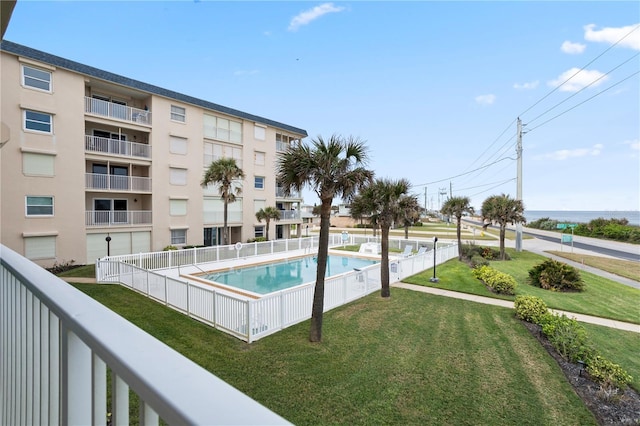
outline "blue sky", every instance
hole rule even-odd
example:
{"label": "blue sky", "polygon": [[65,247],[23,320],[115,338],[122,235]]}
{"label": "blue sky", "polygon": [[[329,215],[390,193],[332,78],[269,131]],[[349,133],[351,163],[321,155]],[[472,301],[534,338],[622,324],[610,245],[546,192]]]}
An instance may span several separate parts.
{"label": "blue sky", "polygon": [[[18,0],[5,39],[155,85],[306,129],[310,136],[351,135],[366,141],[371,157],[370,166],[379,178],[408,178],[420,202],[432,208],[439,208],[440,191],[470,197],[477,210],[487,196],[504,193],[516,196],[516,117],[521,116],[526,132],[523,137],[523,200],[528,210],[639,210],[640,202],[640,28],[640,2],[618,2],[434,2],[250,2],[184,1],[162,2],[38,2]],[[307,203],[318,202],[311,190],[303,192]]]}

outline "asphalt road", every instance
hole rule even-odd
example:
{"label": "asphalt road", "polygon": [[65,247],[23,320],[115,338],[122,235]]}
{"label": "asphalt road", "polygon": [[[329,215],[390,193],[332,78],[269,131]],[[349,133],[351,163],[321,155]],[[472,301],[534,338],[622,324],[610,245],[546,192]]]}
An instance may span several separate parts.
{"label": "asphalt road", "polygon": [[[623,260],[640,261],[640,253],[631,253],[627,252],[585,243],[576,241],[574,237],[573,248],[582,249],[591,251],[605,255],[615,257]],[[535,233],[523,232],[523,235],[528,235],[532,237],[556,243],[559,243],[559,236],[553,237]],[[565,243],[566,247],[570,247],[572,243]]]}

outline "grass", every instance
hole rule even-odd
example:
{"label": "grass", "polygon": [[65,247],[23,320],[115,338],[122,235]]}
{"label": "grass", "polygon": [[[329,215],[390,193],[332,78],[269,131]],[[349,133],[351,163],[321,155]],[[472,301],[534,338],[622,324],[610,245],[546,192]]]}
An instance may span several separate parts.
{"label": "grass", "polygon": [[589,255],[570,253],[558,251],[549,251],[548,253],[574,261],[598,269],[640,282],[640,263],[626,260]]}
{"label": "grass", "polygon": [[91,265],[86,265],[78,267],[63,272],[57,275],[63,277],[78,277],[95,278],[95,264],[89,264]]}
{"label": "grass", "polygon": [[[516,290],[516,295],[533,295],[542,298],[550,308],[558,309],[640,324],[640,317],[638,307],[640,303],[640,290],[629,287],[587,272],[581,271],[581,275],[586,283],[586,290],[579,293],[567,293],[553,292],[536,287],[527,284],[529,269],[548,258],[529,252],[523,251],[519,253],[512,249],[507,249],[512,259],[508,261],[491,261],[491,266],[514,277],[518,283]],[[429,269],[404,280],[404,282],[441,288],[456,291],[508,300],[513,300],[516,296],[500,296],[491,292],[478,280],[472,277],[470,268],[465,264],[454,259],[436,268],[436,274],[439,279],[439,283],[432,283],[428,280],[433,276],[433,270]]]}
{"label": "grass", "polygon": [[82,290],[213,373],[295,424],[302,425],[329,424],[367,424],[545,425],[596,425],[593,417],[573,391],[555,362],[508,309],[424,294],[401,289],[393,289],[391,300],[382,300],[377,293],[324,314],[323,343],[314,345],[308,342],[308,322],[301,323],[249,345],[200,323],[122,287],[111,285],[76,285]]}

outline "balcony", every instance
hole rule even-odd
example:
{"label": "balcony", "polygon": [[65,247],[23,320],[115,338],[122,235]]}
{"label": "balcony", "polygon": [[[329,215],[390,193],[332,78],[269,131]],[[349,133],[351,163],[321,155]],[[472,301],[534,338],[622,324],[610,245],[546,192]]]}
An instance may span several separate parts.
{"label": "balcony", "polygon": [[147,159],[151,159],[151,145],[102,137],[98,137],[89,135],[85,135],[85,151],[111,155],[115,155]]}
{"label": "balcony", "polygon": [[302,198],[300,192],[298,192],[292,191],[290,195],[287,197],[285,196],[284,191],[282,187],[277,186],[276,189],[276,198],[287,198],[291,199],[291,198],[295,199]]}
{"label": "balcony", "polygon": [[[133,423],[143,425],[174,424],[208,425],[221,424],[290,424],[285,420],[96,301],[5,246],[0,245],[0,367],[0,423],[8,425],[36,424],[69,425],[117,425]],[[140,397],[139,416],[129,416],[129,391]],[[108,413],[108,378],[111,379],[111,407]]]}
{"label": "balcony", "polygon": [[114,210],[93,210],[85,212],[85,226],[90,227],[110,227],[131,226],[152,225],[152,211],[133,210]]}
{"label": "balcony", "polygon": [[85,175],[85,183],[86,189],[119,192],[133,192],[138,193],[147,192],[151,192],[152,184],[152,179],[147,177],[126,176],[103,174],[87,173]]}
{"label": "balcony", "polygon": [[280,221],[299,221],[301,220],[301,216],[300,211],[294,210],[279,210],[280,214]]}
{"label": "balcony", "polygon": [[116,103],[93,98],[89,97],[85,97],[85,113],[93,114],[93,115],[111,118],[138,124],[150,126],[152,115],[150,111],[139,109]]}
{"label": "balcony", "polygon": [[290,145],[288,142],[276,141],[276,152],[285,152],[289,149]]}

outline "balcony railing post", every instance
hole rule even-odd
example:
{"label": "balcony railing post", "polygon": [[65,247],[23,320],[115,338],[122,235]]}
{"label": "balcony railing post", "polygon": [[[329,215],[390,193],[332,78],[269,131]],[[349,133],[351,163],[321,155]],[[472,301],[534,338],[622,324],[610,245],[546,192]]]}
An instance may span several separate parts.
{"label": "balcony railing post", "polygon": [[62,410],[62,424],[71,425],[90,424],[92,420],[92,391],[91,386],[92,376],[91,361],[92,357],[90,348],[74,333],[62,324],[61,330],[62,346],[62,386],[61,390],[63,403]]}

